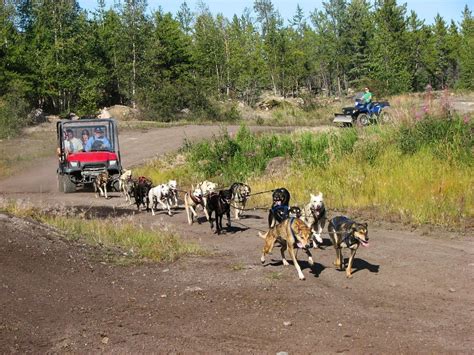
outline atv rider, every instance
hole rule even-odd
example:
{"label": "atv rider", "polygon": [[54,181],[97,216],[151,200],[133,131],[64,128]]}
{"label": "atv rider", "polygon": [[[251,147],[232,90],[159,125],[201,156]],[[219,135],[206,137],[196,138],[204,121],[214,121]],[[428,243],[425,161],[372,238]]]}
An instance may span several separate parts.
{"label": "atv rider", "polygon": [[361,99],[363,104],[367,105],[366,106],[367,112],[368,110],[369,114],[372,106],[372,96],[373,96],[368,87],[365,87],[364,92],[364,93]]}

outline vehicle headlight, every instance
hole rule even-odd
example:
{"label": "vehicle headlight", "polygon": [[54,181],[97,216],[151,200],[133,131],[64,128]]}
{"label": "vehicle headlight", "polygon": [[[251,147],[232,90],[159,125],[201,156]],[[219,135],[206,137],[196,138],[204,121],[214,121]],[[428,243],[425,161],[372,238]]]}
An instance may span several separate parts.
{"label": "vehicle headlight", "polygon": [[109,163],[109,165],[116,165],[117,163],[117,161],[115,160],[110,160]]}
{"label": "vehicle headlight", "polygon": [[79,162],[77,161],[71,161],[70,164],[71,167],[75,168],[79,166]]}

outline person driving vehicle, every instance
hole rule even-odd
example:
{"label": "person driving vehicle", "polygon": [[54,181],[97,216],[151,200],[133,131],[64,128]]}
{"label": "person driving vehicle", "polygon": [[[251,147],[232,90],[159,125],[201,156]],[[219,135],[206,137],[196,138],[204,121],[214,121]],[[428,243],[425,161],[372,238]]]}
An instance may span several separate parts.
{"label": "person driving vehicle", "polygon": [[94,130],[94,135],[90,137],[86,144],[85,151],[108,150],[112,147],[111,146],[110,142],[104,135],[104,129],[101,127],[96,127]]}
{"label": "person driving vehicle", "polygon": [[362,103],[366,104],[367,110],[371,110],[370,109],[372,105],[372,94],[369,89],[368,87],[365,87],[363,96],[362,97]]}

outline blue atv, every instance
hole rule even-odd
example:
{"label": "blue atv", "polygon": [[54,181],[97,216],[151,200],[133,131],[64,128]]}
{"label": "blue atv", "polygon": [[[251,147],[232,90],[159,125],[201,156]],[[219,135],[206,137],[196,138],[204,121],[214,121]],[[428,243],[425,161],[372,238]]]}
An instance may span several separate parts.
{"label": "blue atv", "polygon": [[346,107],[342,109],[343,113],[335,113],[334,123],[343,123],[343,126],[351,126],[353,125],[366,126],[370,124],[375,124],[390,121],[387,112],[385,112],[385,108],[390,106],[387,101],[378,102],[374,102],[367,104],[362,102],[361,93],[355,96],[355,103],[353,107]]}

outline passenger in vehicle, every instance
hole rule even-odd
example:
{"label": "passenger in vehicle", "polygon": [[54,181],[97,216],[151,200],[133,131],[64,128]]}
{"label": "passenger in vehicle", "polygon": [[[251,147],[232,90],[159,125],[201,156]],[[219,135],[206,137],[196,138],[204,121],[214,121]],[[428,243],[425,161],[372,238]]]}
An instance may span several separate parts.
{"label": "passenger in vehicle", "polygon": [[74,133],[72,129],[67,129],[66,132],[66,140],[64,141],[65,147],[65,149],[68,154],[78,152],[83,150],[83,145],[81,140],[75,137],[74,138]]}
{"label": "passenger in vehicle", "polygon": [[83,129],[81,135],[82,133],[82,137],[81,137],[84,148],[85,147],[90,137],[90,135],[89,130],[85,129]]}
{"label": "passenger in vehicle", "polygon": [[101,127],[96,127],[94,130],[94,136],[90,137],[86,145],[85,150],[86,151],[88,151],[109,150],[111,147],[110,141],[104,136],[104,129]]}

